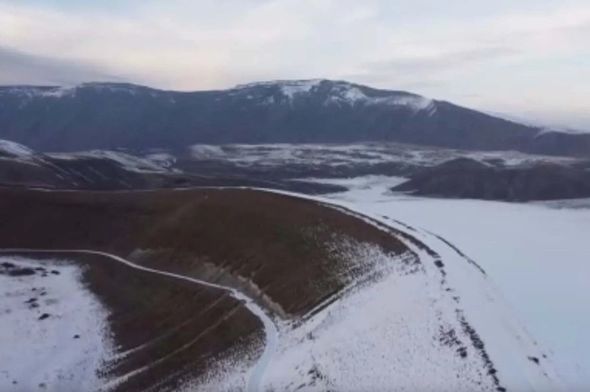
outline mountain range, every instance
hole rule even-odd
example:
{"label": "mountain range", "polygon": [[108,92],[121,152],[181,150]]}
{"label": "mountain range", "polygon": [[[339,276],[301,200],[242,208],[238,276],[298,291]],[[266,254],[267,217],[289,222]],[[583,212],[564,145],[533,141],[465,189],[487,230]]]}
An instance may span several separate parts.
{"label": "mountain range", "polygon": [[590,323],[587,295],[587,227],[590,222],[590,134],[572,134],[519,123],[406,92],[379,90],[344,82],[315,80],[254,83],[223,91],[173,92],[126,84],[94,83],[71,87],[0,87],[0,348],[0,391],[22,390],[82,391],[319,391],[334,390],[565,391],[590,390],[590,363],[584,343]]}
{"label": "mountain range", "polygon": [[116,83],[88,83],[72,87],[50,86],[0,86],[0,138],[20,142],[40,152],[123,148],[138,150],[183,148],[194,143],[220,144],[231,143],[312,143],[397,142],[475,150],[515,150],[530,153],[573,156],[590,156],[590,134],[575,134],[517,123],[442,101],[429,99],[412,93],[377,89],[341,81],[319,80],[298,80],[252,83],[225,90],[190,92],[164,91],[137,85]]}

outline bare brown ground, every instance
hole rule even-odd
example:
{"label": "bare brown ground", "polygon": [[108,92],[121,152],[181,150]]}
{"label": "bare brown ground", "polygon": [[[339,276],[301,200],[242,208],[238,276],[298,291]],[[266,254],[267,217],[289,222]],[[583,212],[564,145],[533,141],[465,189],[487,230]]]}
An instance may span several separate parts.
{"label": "bare brown ground", "polygon": [[[311,201],[252,190],[205,190],[114,193],[86,192],[51,192],[0,189],[0,248],[65,249],[82,249],[102,251],[129,258],[152,267],[198,278],[220,280],[240,286],[238,277],[257,286],[276,307],[275,315],[294,317],[302,316],[326,297],[343,288],[343,283],[336,275],[337,267],[347,262],[332,245],[339,238],[374,244],[391,254],[406,252],[405,246],[395,237],[351,216]],[[152,342],[111,368],[110,375],[121,375],[155,362],[156,366],[121,385],[121,390],[142,390],[163,380],[171,389],[182,376],[202,373],[208,359],[260,331],[262,326],[243,306],[223,292],[140,272],[97,256],[84,256],[81,260],[90,266],[86,278],[89,285],[111,309],[111,324],[121,352]]]}

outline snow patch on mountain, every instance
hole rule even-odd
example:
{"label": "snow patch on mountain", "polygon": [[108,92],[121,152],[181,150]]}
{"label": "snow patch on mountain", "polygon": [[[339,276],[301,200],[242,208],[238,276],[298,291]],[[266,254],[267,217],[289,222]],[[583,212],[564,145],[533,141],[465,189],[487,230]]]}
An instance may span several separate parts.
{"label": "snow patch on mountain", "polygon": [[[45,155],[55,159],[65,160],[88,159],[104,159],[114,161],[127,171],[142,173],[168,173],[175,170],[170,168],[173,162],[168,159],[161,160],[147,157],[143,158],[122,152],[106,150],[94,150],[90,151],[71,153],[50,153]],[[161,154],[158,158],[164,158]]]}
{"label": "snow patch on mountain", "polygon": [[322,82],[319,80],[307,80],[303,81],[285,82],[280,84],[280,88],[283,95],[292,100],[296,96],[300,94],[308,94]]}
{"label": "snow patch on mountain", "polygon": [[36,98],[62,98],[68,96],[73,96],[76,94],[77,86],[15,86],[0,89],[0,95],[4,94],[9,95],[14,95],[18,97],[28,99],[28,100]]}
{"label": "snow patch on mountain", "polygon": [[27,147],[21,144],[14,142],[6,140],[0,140],[0,154],[3,153],[7,155],[19,158],[24,158],[32,156],[34,153],[34,151]]}
{"label": "snow patch on mountain", "polygon": [[77,87],[79,89],[92,89],[96,91],[103,91],[119,93],[124,93],[135,96],[141,93],[146,93],[153,97],[159,96],[162,93],[166,92],[162,90],[156,90],[148,87],[126,83],[119,83],[97,82],[92,83],[86,83],[82,84]]}
{"label": "snow patch on mountain", "polygon": [[190,146],[189,150],[192,157],[196,159],[202,160],[207,159],[220,159],[224,158],[227,154],[221,146],[200,144]]}
{"label": "snow patch on mountain", "polygon": [[59,99],[69,97],[74,97],[82,90],[92,90],[98,92],[106,92],[124,93],[135,96],[141,93],[146,93],[153,97],[159,96],[164,91],[155,90],[147,87],[124,83],[112,83],[92,82],[90,83],[84,83],[76,85],[52,86],[12,86],[0,87],[0,95],[12,95],[18,97],[23,100],[23,105],[29,103],[33,100],[39,98],[48,98]]}
{"label": "snow patch on mountain", "polygon": [[175,156],[169,153],[160,152],[158,153],[152,153],[145,156],[145,160],[146,159],[154,163],[158,166],[164,168],[171,168],[175,164],[177,160]]}
{"label": "snow patch on mountain", "polygon": [[[257,96],[250,93],[255,88],[277,88],[281,95],[290,103],[300,98],[305,98],[317,93],[324,98],[324,105],[334,104],[355,106],[359,104],[366,105],[380,105],[409,108],[414,111],[428,110],[428,115],[433,115],[436,111],[436,105],[434,101],[418,95],[400,92],[367,92],[367,88],[347,82],[313,79],[309,80],[275,81],[253,83],[235,86],[234,91],[241,93],[246,93],[246,99],[253,99]],[[269,104],[276,103],[272,95],[264,98],[263,102]]]}
{"label": "snow patch on mountain", "polygon": [[270,81],[256,82],[244,84],[237,85],[233,90],[238,90],[249,89],[259,87],[273,87],[277,86],[285,92],[310,92],[312,88],[316,87],[324,81],[321,79],[310,79],[308,80],[280,80]]}
{"label": "snow patch on mountain", "polygon": [[326,102],[329,103],[345,103],[349,105],[361,104],[370,105],[380,105],[406,107],[414,111],[419,111],[429,109],[430,116],[435,112],[436,108],[434,101],[420,96],[404,93],[391,93],[382,96],[368,95],[359,87],[348,83],[339,83],[334,86],[329,97]]}
{"label": "snow patch on mountain", "polygon": [[546,134],[569,134],[578,135],[589,134],[590,130],[586,130],[570,128],[562,127],[559,128],[555,127],[545,127],[541,129],[537,135],[537,137],[539,137]]}
{"label": "snow patch on mountain", "polygon": [[318,86],[320,82],[316,80],[310,80],[312,81],[297,82],[289,83],[285,83],[281,85],[281,89],[282,93],[290,99],[293,99],[296,95],[310,93],[312,89]]}
{"label": "snow patch on mountain", "polygon": [[74,96],[76,93],[76,87],[57,87],[52,89],[40,92],[38,95],[43,97],[58,98],[62,98],[68,96]]}

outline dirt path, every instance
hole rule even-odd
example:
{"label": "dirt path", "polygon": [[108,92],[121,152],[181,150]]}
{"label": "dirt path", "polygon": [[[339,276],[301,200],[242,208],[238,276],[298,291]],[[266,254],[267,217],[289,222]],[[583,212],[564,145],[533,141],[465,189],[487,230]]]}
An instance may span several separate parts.
{"label": "dirt path", "polygon": [[25,253],[29,255],[33,253],[46,254],[77,255],[93,255],[105,257],[114,260],[134,269],[172,278],[226,291],[235,299],[243,303],[249,311],[259,319],[263,323],[266,340],[263,353],[252,370],[247,382],[246,390],[249,392],[257,392],[262,390],[264,374],[267,367],[278,346],[279,334],[278,329],[274,321],[253,299],[233,288],[174,273],[158,270],[138,265],[118,256],[103,252],[88,250],[50,250],[28,249],[1,249],[0,254],[12,254]]}

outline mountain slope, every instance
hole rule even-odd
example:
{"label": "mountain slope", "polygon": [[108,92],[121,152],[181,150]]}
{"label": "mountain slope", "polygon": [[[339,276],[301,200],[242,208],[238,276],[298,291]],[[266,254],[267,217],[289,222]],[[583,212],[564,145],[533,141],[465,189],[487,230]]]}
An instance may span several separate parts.
{"label": "mountain slope", "polygon": [[345,82],[324,80],[256,82],[221,91],[183,92],[164,91],[129,84],[91,83],[69,88],[20,86],[0,87],[0,137],[19,142],[41,151],[71,151],[75,150],[125,148],[135,149],[184,147],[197,143],[237,143],[393,141],[468,149],[503,150],[507,149],[550,154],[590,155],[590,135],[576,135],[542,131],[538,128],[515,123],[441,101],[431,100],[408,92],[380,90]]}

